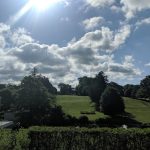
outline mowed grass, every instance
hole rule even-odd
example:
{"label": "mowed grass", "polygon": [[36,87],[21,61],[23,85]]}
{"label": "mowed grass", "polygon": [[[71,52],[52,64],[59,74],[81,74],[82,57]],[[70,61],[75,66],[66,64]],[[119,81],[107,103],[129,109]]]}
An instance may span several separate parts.
{"label": "mowed grass", "polygon": [[[58,96],[57,97],[57,104],[61,106],[62,106],[62,108],[65,113],[78,118],[78,117],[82,116],[81,111],[92,112],[90,111],[95,111],[94,106],[91,102],[91,101],[88,96],[76,96],[60,95]],[[97,114],[91,115],[86,115],[90,120],[94,120],[100,118],[100,117],[104,117],[106,116],[102,113],[98,112],[95,113]]]}
{"label": "mowed grass", "polygon": [[[85,96],[76,96],[60,95],[58,96],[57,97],[57,104],[62,106],[63,111],[67,114],[71,115],[72,116],[78,117],[82,116],[81,111],[88,112],[95,111],[94,106],[89,97]],[[150,123],[150,103],[139,100],[137,100],[129,98],[124,98],[125,101],[126,111],[127,112],[131,113],[136,120],[145,123]],[[102,113],[98,112],[95,113],[97,114],[90,115],[86,115],[90,120],[94,120],[99,118],[103,118],[108,117]]]}
{"label": "mowed grass", "polygon": [[148,102],[143,101],[129,98],[123,98],[125,99],[126,111],[127,112],[131,113],[136,120],[144,123],[150,123],[150,103]]}

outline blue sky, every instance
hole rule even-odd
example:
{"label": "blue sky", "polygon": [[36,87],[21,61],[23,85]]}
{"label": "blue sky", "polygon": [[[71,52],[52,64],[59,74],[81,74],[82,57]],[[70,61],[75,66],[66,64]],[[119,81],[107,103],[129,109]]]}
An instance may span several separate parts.
{"label": "blue sky", "polygon": [[[123,84],[131,83],[132,84],[139,84],[141,79],[150,74],[150,4],[150,0],[67,0],[42,0],[42,4],[39,7],[43,6],[42,10],[40,10],[36,3],[41,0],[7,0],[3,1],[0,1],[0,83],[16,83],[21,80],[23,76],[28,75],[33,67],[37,67],[40,73],[48,77],[53,84],[56,85],[61,82],[68,83],[76,86],[78,77],[87,76],[93,76],[100,71],[104,71],[110,81],[114,81]],[[45,1],[54,1],[49,4]],[[44,3],[48,4],[44,8]]]}

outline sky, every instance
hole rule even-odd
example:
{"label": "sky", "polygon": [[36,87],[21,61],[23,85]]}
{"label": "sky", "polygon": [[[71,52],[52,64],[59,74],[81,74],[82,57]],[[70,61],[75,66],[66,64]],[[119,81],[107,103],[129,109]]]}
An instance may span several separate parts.
{"label": "sky", "polygon": [[57,86],[61,82],[75,86],[78,82],[78,78],[85,76],[94,77],[98,72],[103,71],[108,77],[109,81],[113,81],[123,85],[128,84],[139,84],[141,79],[150,74],[150,0],[1,0],[0,3],[0,83],[18,83],[22,78],[30,73],[33,67],[37,67],[39,73],[49,78],[49,79],[52,84]]}

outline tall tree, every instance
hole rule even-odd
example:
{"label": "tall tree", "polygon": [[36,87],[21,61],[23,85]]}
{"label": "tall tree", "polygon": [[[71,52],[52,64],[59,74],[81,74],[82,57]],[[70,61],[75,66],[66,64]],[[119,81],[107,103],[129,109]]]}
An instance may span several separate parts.
{"label": "tall tree", "polygon": [[100,103],[100,98],[106,87],[108,82],[107,77],[104,73],[105,72],[99,72],[96,76],[96,77],[91,80],[91,83],[89,89],[89,95],[92,101],[95,102],[96,106],[95,104],[97,110],[99,109]]}
{"label": "tall tree", "polygon": [[146,98],[150,98],[150,75],[148,76],[146,76],[142,81],[141,79],[140,88],[146,93],[144,93]]}
{"label": "tall tree", "polygon": [[112,116],[123,113],[125,108],[124,102],[122,98],[118,92],[117,91],[117,90],[111,87],[107,87],[101,97],[100,103],[101,111],[105,113],[104,114]]}
{"label": "tall tree", "polygon": [[28,117],[23,117],[27,115],[27,113],[20,113],[19,118],[20,121],[25,122],[29,122],[32,124],[41,124],[44,116],[49,110],[50,108],[50,106],[52,106],[54,102],[54,98],[53,95],[50,94],[47,89],[42,83],[39,79],[37,75],[32,75],[24,77],[22,81],[21,82],[20,89],[18,92],[18,99],[17,103],[18,105],[18,109],[22,111],[23,110],[28,110]]}
{"label": "tall tree", "polygon": [[85,96],[89,96],[89,88],[91,84],[92,78],[84,76],[85,77],[82,77],[78,79],[79,83],[77,87],[76,86],[77,95]]}

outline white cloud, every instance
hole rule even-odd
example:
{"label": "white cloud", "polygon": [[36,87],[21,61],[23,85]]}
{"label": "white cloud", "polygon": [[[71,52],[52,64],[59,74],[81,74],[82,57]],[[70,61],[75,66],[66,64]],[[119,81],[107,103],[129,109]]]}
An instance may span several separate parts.
{"label": "white cloud", "polygon": [[121,0],[121,4],[123,5],[122,7],[122,11],[124,12],[127,19],[130,19],[134,17],[137,12],[147,9],[150,9],[150,0]]}
{"label": "white cloud", "polygon": [[[86,33],[84,36],[79,39],[74,39],[68,43],[66,47],[60,47],[57,45],[51,45],[41,44],[34,40],[28,32],[23,29],[14,30],[10,28],[0,33],[0,37],[3,37],[7,46],[0,50],[0,78],[1,82],[14,82],[19,81],[22,77],[28,74],[34,66],[37,66],[40,72],[50,78],[50,81],[55,84],[62,82],[68,83],[74,85],[77,83],[77,78],[85,75],[89,76],[93,76],[100,71],[104,71],[111,79],[117,79],[131,78],[136,75],[138,76],[141,72],[134,65],[133,57],[129,56],[126,56],[124,62],[120,63],[115,62],[112,52],[116,50],[124,43],[125,43],[130,34],[130,25],[125,25],[117,30],[113,31],[107,27],[102,27],[98,30]],[[8,39],[8,35],[3,33],[8,31],[9,35],[9,41]],[[109,51],[111,53],[106,53]]]}
{"label": "white cloud", "polygon": [[0,34],[4,33],[10,30],[10,26],[3,23],[0,23]]}
{"label": "white cloud", "polygon": [[31,43],[34,42],[33,38],[29,35],[31,34],[29,33],[23,28],[19,28],[19,29],[12,33],[12,35],[11,39],[14,45],[16,46],[20,46],[27,43]]}
{"label": "white cloud", "polygon": [[91,5],[93,7],[101,7],[108,6],[112,5],[115,1],[116,0],[86,0],[87,4]]}
{"label": "white cloud", "polygon": [[150,63],[146,63],[148,64],[145,64],[145,66],[150,67]]}
{"label": "white cloud", "polygon": [[125,43],[126,39],[130,36],[131,30],[131,29],[130,25],[125,25],[119,29],[114,38],[114,47],[117,48],[124,43]]}
{"label": "white cloud", "polygon": [[95,28],[100,26],[105,20],[103,17],[95,17],[87,19],[82,22],[83,25],[86,30],[90,30],[95,29]]}
{"label": "white cloud", "polygon": [[0,36],[0,48],[4,48],[6,43],[5,44],[5,40],[3,36]]}
{"label": "white cloud", "polygon": [[136,25],[136,29],[138,29],[140,26],[145,25],[149,25],[150,23],[150,16],[149,18],[145,18],[141,20],[136,22],[135,27]]}

